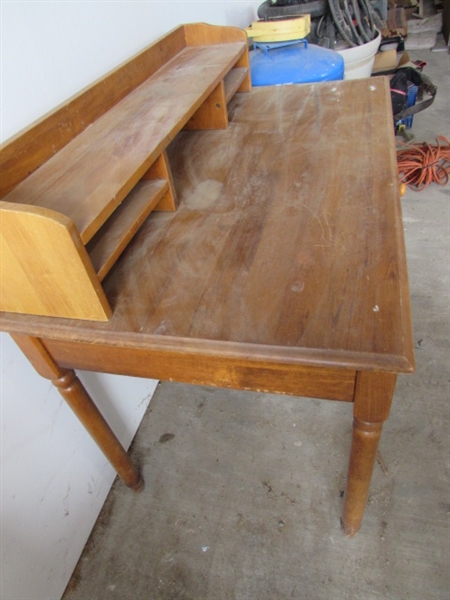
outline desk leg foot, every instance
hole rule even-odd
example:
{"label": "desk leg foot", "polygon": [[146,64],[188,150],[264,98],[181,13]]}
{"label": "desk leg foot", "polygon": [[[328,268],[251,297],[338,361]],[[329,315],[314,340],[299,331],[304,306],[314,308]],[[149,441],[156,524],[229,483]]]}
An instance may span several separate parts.
{"label": "desk leg foot", "polygon": [[130,485],[127,487],[130,487],[133,491],[137,493],[141,493],[144,489],[145,487],[145,483],[143,478],[139,474],[139,480],[134,485]]}
{"label": "desk leg foot", "polygon": [[362,521],[368,496],[370,484],[383,424],[388,417],[396,382],[396,374],[371,372],[361,372],[357,374],[354,403],[354,416],[351,448],[347,482],[344,504],[341,520],[342,529],[347,537],[352,537],[359,531]]}

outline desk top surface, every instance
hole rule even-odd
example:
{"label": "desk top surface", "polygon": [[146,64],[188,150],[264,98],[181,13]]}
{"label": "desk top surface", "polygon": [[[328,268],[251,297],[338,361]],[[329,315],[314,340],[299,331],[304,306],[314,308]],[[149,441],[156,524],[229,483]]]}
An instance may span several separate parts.
{"label": "desk top surface", "polygon": [[410,372],[413,364],[408,285],[390,101],[386,80],[375,79],[253,89],[249,94],[238,94],[230,105],[230,124],[227,130],[181,133],[167,148],[180,204],[175,213],[153,213],[103,283],[114,314],[108,324],[4,314],[1,328],[51,338],[126,346],[173,348],[182,352],[229,353],[250,357],[269,357],[295,363]]}

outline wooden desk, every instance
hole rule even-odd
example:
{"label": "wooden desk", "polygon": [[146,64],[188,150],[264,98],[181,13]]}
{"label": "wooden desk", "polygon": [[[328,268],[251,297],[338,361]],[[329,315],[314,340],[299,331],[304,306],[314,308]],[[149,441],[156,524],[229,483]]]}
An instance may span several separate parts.
{"label": "wooden desk", "polygon": [[101,283],[112,312],[108,322],[4,313],[1,321],[2,329],[9,331],[40,374],[52,380],[89,430],[126,484],[137,490],[142,487],[141,477],[71,369],[82,369],[208,385],[354,402],[353,436],[342,520],[345,535],[354,535],[361,525],[383,421],[387,420],[398,373],[412,371],[414,364],[403,231],[388,84],[381,78],[307,85],[260,88],[235,96],[228,107],[229,124],[226,129],[181,132],[168,144],[166,158],[178,199],[177,211],[153,213],[145,222]]}

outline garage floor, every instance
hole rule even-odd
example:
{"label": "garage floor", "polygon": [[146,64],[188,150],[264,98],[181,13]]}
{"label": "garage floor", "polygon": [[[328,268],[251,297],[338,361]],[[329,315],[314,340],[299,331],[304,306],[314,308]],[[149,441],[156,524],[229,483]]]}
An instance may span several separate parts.
{"label": "garage floor", "polygon": [[[408,190],[403,201],[417,367],[415,375],[400,376],[390,419],[385,426],[362,530],[353,540],[344,538],[339,523],[351,433],[352,405],[173,384],[159,385],[134,442],[132,452],[143,471],[146,487],[138,496],[116,481],[64,596],[64,600],[118,599],[123,600],[376,600],[446,600],[450,599],[449,538],[449,383],[450,379],[449,324],[449,237],[450,189],[435,185],[420,193]],[[427,61],[425,72],[440,89],[433,106],[415,116],[412,131],[417,141],[434,142],[437,134],[450,138],[450,66],[448,52],[412,51],[410,57]]]}

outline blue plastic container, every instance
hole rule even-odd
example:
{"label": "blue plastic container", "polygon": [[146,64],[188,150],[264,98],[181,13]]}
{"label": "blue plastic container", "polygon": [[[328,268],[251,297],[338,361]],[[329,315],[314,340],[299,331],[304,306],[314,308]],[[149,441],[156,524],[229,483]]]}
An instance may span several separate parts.
{"label": "blue plastic container", "polygon": [[307,40],[297,40],[292,42],[256,44],[250,54],[251,77],[253,86],[260,86],[294,84],[309,83],[336,80],[342,80],[344,76],[344,59],[337,52],[308,43]]}

